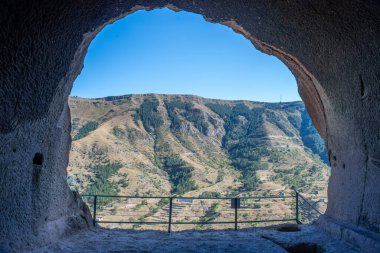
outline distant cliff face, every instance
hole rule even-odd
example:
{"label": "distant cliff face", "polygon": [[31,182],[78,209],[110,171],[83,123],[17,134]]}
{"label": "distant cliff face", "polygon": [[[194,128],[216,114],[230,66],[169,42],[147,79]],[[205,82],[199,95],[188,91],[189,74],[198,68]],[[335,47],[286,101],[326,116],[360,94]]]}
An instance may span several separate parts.
{"label": "distant cliff face", "polygon": [[294,188],[317,198],[325,196],[329,170],[323,141],[314,128],[302,102],[278,103],[263,103],[259,102],[215,100],[185,95],[149,95],[131,95],[98,99],[87,99],[72,97],[69,101],[71,112],[73,141],[68,172],[70,186],[82,192],[93,193],[133,195],[165,195],[170,194],[214,196],[244,193],[251,194],[256,191],[263,191],[267,194],[278,194]]}

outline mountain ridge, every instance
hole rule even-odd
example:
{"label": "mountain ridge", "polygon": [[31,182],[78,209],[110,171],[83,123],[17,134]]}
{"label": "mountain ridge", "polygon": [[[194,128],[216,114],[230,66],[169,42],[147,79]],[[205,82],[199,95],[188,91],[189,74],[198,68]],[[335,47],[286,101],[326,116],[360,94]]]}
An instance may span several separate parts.
{"label": "mountain ridge", "polygon": [[134,96],[158,96],[165,97],[163,96],[172,97],[180,97],[197,98],[205,100],[223,101],[236,102],[244,102],[263,103],[267,104],[290,103],[303,103],[301,100],[289,101],[274,102],[258,101],[243,99],[229,99],[213,98],[203,97],[199,95],[187,94],[175,94],[153,93],[148,93],[136,94],[132,94],[116,95],[112,95],[103,97],[89,98],[78,96],[70,96],[70,98],[84,99],[89,100],[100,100],[109,101],[120,100],[128,98]]}
{"label": "mountain ridge", "polygon": [[[328,167],[321,159],[327,160],[323,142],[313,126],[301,101],[276,103],[256,102],[245,100],[232,100],[210,99],[192,95],[140,94],[127,95],[90,99],[70,96],[69,101],[72,117],[72,129],[73,141],[68,172],[71,187],[82,192],[100,193],[106,191],[110,193],[157,195],[173,194],[188,195],[224,195],[251,194],[256,191],[264,191],[268,193],[280,193],[296,188],[317,198],[326,194],[328,172]],[[112,171],[108,175],[102,171]]]}

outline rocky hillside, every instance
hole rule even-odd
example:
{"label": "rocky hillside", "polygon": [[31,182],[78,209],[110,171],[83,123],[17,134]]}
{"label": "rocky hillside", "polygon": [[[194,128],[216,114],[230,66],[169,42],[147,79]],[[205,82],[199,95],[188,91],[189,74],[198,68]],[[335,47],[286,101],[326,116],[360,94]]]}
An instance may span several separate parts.
{"label": "rocky hillside", "polygon": [[145,95],[130,95],[97,99],[70,98],[69,103],[71,111],[73,140],[68,171],[68,180],[71,187],[83,193],[119,194],[124,195],[167,195],[174,194],[190,196],[221,196],[250,195],[259,190],[263,194],[280,194],[295,188],[309,196],[316,199],[326,195],[326,191],[329,171],[324,144],[314,128],[302,102],[276,103],[263,103],[259,102],[216,100],[187,95],[164,95],[149,94]]}

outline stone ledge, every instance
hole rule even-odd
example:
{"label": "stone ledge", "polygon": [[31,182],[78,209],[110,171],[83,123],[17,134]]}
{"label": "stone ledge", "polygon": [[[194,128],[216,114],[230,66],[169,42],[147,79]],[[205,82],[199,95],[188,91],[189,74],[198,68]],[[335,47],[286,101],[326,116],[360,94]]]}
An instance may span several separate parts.
{"label": "stone ledge", "polygon": [[343,240],[355,247],[360,248],[361,252],[368,253],[376,253],[380,252],[380,234],[372,232],[361,227],[355,227],[349,224],[337,221],[325,215],[323,215],[316,221],[315,225],[326,232],[332,235],[335,239]]}

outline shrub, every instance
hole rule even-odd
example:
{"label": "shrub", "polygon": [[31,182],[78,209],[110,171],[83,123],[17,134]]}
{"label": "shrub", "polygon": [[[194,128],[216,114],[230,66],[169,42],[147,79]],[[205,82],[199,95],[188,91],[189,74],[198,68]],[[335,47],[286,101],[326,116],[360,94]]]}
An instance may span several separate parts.
{"label": "shrub", "polygon": [[257,203],[254,203],[253,206],[254,209],[260,209],[261,207],[261,205]]}
{"label": "shrub", "polygon": [[202,192],[199,197],[206,198],[219,198],[221,197],[221,193],[217,192],[209,192],[205,191],[207,192]]}
{"label": "shrub", "polygon": [[256,190],[259,185],[261,182],[257,177],[255,173],[256,172],[250,172],[245,175],[242,181],[243,181],[244,189],[248,191],[252,191]]}
{"label": "shrub", "polygon": [[268,121],[275,125],[283,132],[288,136],[291,137],[295,136],[294,135],[289,129],[286,125],[286,123],[274,112],[270,110],[266,110],[265,113],[267,117]]}
{"label": "shrub", "polygon": [[222,182],[224,179],[224,173],[220,171],[218,171],[218,174],[216,179],[216,183]]}
{"label": "shrub", "polygon": [[119,180],[118,183],[120,185],[125,188],[128,187],[129,183],[126,179],[127,178],[123,178]]}
{"label": "shrub", "polygon": [[118,138],[123,136],[124,135],[125,135],[124,131],[122,131],[124,130],[118,127],[113,127],[112,132],[112,133],[115,137],[119,137]]}
{"label": "shrub", "polygon": [[159,103],[156,101],[144,101],[140,106],[136,113],[134,116],[135,123],[140,118],[143,123],[144,129],[148,132],[153,132],[159,128],[162,125],[163,121],[161,117],[158,113],[158,108],[157,110]]}
{"label": "shrub", "polygon": [[89,121],[80,128],[77,133],[73,138],[74,141],[78,140],[85,137],[91,132],[95,130],[96,130],[99,125],[99,123],[94,121]]}
{"label": "shrub", "polygon": [[[98,164],[90,165],[88,169],[92,170],[95,175],[94,182],[88,186],[84,193],[84,194],[103,195],[117,195],[119,191],[116,183],[108,179],[118,172],[118,170],[122,167],[122,164],[118,162],[111,162],[107,161],[102,164]],[[99,203],[105,204],[110,202],[112,200],[105,198],[100,198]]]}
{"label": "shrub", "polygon": [[178,131],[181,124],[181,120],[180,116],[184,118],[188,121],[193,123],[194,127],[204,134],[207,134],[208,128],[209,127],[204,115],[201,110],[194,108],[192,103],[188,102],[183,102],[179,100],[175,100],[173,101],[165,101],[165,105],[168,112],[169,117],[171,120],[171,128],[176,131]]}
{"label": "shrub", "polygon": [[192,173],[192,169],[188,167],[186,167],[184,163],[179,157],[174,156],[172,157],[167,157],[164,162],[164,170],[168,173],[170,182],[171,182],[172,188],[172,192],[175,193],[179,194],[183,194],[188,191],[194,190],[197,188],[194,180],[191,180]]}

